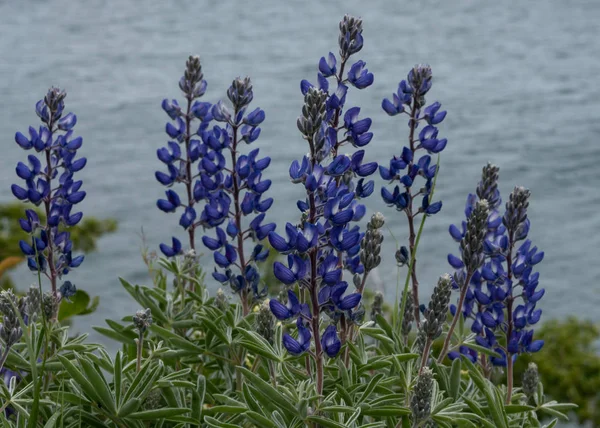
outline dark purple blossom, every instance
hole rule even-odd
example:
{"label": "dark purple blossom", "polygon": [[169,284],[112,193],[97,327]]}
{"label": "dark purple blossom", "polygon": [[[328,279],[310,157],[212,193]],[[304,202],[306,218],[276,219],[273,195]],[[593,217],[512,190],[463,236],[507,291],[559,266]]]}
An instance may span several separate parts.
{"label": "dark purple blossom", "polygon": [[34,271],[41,271],[50,279],[54,296],[58,291],[57,280],[82,263],[83,256],[73,257],[70,235],[61,228],[78,225],[84,215],[80,212],[74,212],[74,206],[84,200],[86,192],[82,190],[82,181],[74,181],[74,174],[82,169],[86,163],[86,159],[81,157],[77,158],[77,151],[82,147],[82,137],[73,137],[73,129],[78,120],[72,112],[63,116],[65,92],[53,87],[49,89],[45,97],[36,104],[36,112],[44,124],[37,129],[29,127],[29,138],[18,131],[15,136],[16,143],[25,150],[34,150],[42,155],[39,159],[34,153],[27,156],[27,163],[19,162],[16,168],[16,175],[25,181],[24,186],[16,184],[11,185],[12,192],[17,199],[42,207],[46,215],[46,224],[41,223],[39,218],[33,210],[26,210],[26,218],[20,220],[21,228],[31,236],[30,240],[20,242],[20,248],[27,258],[27,266]]}

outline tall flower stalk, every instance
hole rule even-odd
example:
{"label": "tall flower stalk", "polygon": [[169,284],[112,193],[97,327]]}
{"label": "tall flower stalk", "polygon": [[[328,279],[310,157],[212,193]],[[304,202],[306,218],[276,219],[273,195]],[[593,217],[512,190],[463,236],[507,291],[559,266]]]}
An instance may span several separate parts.
{"label": "tall flower stalk", "polygon": [[[275,223],[263,223],[267,211],[273,203],[273,198],[262,198],[271,186],[271,180],[264,178],[263,173],[271,162],[270,157],[259,158],[259,149],[253,149],[247,154],[242,154],[241,147],[255,142],[261,133],[259,126],[265,119],[265,112],[258,107],[248,113],[253,97],[253,90],[250,78],[235,78],[227,91],[227,96],[233,107],[231,111],[221,100],[212,107],[212,115],[215,121],[225,124],[225,128],[215,125],[204,141],[208,148],[200,166],[201,185],[205,194],[205,206],[198,223],[205,228],[216,228],[216,238],[204,235],[202,239],[205,246],[214,252],[214,260],[220,269],[215,268],[213,276],[216,280],[224,284],[229,284],[233,292],[239,294],[244,315],[248,314],[253,303],[265,297],[267,293],[266,286],[261,284],[257,263],[265,261],[270,251],[260,243],[271,232],[275,230]],[[246,241],[254,242],[252,250],[248,251],[245,245]],[[229,164],[222,152],[229,152]],[[232,270],[232,265],[238,269],[237,273]],[[243,221],[246,217],[249,221],[248,225]],[[225,229],[220,226],[227,222]]]}
{"label": "tall flower stalk", "polygon": [[[85,157],[76,158],[77,152],[82,145],[82,137],[73,137],[73,129],[78,119],[72,112],[63,116],[66,92],[52,86],[48,91],[45,97],[36,104],[36,112],[43,124],[39,129],[29,127],[29,138],[18,131],[15,136],[16,143],[25,150],[34,150],[37,154],[28,155],[28,165],[19,162],[16,168],[17,175],[25,181],[25,188],[13,183],[11,190],[17,199],[43,207],[46,220],[43,224],[34,210],[29,209],[25,210],[26,218],[20,220],[21,228],[32,237],[29,242],[19,241],[20,248],[27,258],[27,263],[30,270],[41,273],[50,280],[53,301],[58,302],[61,298],[60,289],[64,288],[66,293],[74,293],[74,287],[70,282],[59,287],[58,281],[71,270],[79,266],[84,259],[83,255],[73,257],[71,235],[64,229],[77,225],[84,215],[80,212],[72,213],[73,207],[84,199],[86,194],[81,188],[83,182],[74,180],[74,174],[84,168],[87,162]],[[57,317],[55,308],[51,318]]]}
{"label": "tall flower stalk", "polygon": [[[461,316],[471,320],[471,331],[476,334],[476,343],[493,351],[498,355],[487,358],[481,354],[481,362],[485,373],[489,376],[493,366],[507,367],[507,403],[511,402],[513,387],[513,364],[517,355],[523,353],[535,353],[543,347],[543,340],[533,340],[533,329],[527,329],[539,322],[543,311],[535,306],[545,293],[544,288],[538,289],[539,273],[533,272],[534,266],[543,260],[544,254],[535,247],[527,237],[531,226],[527,214],[530,192],[522,187],[515,187],[506,204],[504,215],[500,213],[501,200],[497,185],[499,167],[489,164],[483,168],[482,177],[475,194],[468,195],[465,213],[472,216],[478,205],[483,201],[488,205],[489,211],[483,232],[484,239],[480,254],[481,264],[470,276],[463,291],[464,297],[457,307],[450,307],[456,319]],[[461,252],[465,252],[462,244],[469,232],[469,222],[463,223],[462,230],[454,225],[450,227],[450,234],[456,240],[461,242]],[[455,277],[462,278],[468,263],[450,253],[447,260],[457,271]],[[462,353],[476,361],[478,353],[463,345],[459,350],[448,353],[450,358],[456,358]],[[519,240],[524,242],[517,247]]]}
{"label": "tall flower stalk", "polygon": [[[287,255],[287,264],[276,262],[273,267],[276,278],[289,287],[287,305],[272,298],[270,305],[273,314],[280,320],[296,319],[297,338],[285,333],[282,343],[291,354],[300,355],[308,351],[314,361],[317,395],[323,393],[323,357],[336,357],[350,332],[349,326],[359,320],[365,312],[359,306],[367,275],[364,262],[372,269],[379,263],[379,236],[374,230],[368,245],[373,254],[361,256],[361,243],[364,237],[357,226],[349,225],[365,216],[365,207],[357,201],[372,194],[374,181],[365,182],[365,178],[376,172],[377,163],[363,163],[365,151],[361,149],[371,141],[373,135],[369,131],[372,121],[368,118],[359,119],[360,108],[354,107],[343,112],[349,85],[361,90],[371,85],[374,79],[363,61],[358,60],[345,72],[350,57],[363,49],[362,20],[346,15],[340,23],[339,59],[332,53],[320,59],[317,87],[305,80],[300,83],[305,102],[296,125],[309,145],[309,153],[300,161],[294,161],[290,168],[290,177],[294,183],[303,183],[307,198],[297,202],[302,217],[298,224],[286,223],[286,239],[272,231],[269,235],[270,244],[279,252]],[[342,279],[344,269],[352,274],[357,291],[345,296],[349,284]],[[351,154],[340,154],[340,148],[350,145],[359,149]],[[335,88],[330,94],[328,79],[334,79]],[[299,285],[300,297],[290,288],[295,284]],[[322,333],[322,325],[327,318],[327,325]],[[314,351],[309,349],[314,337]],[[376,223],[383,222],[378,216]]]}
{"label": "tall flower stalk", "polygon": [[[466,232],[460,243],[462,255],[462,265],[464,269],[456,272],[454,276],[454,281],[460,292],[460,295],[457,307],[462,308],[465,302],[469,288],[469,284],[473,276],[483,263],[483,247],[487,224],[487,220],[489,211],[489,204],[485,199],[477,202],[466,224]],[[446,357],[454,331],[462,312],[458,309],[454,314],[452,321],[437,361],[440,363]]]}
{"label": "tall flower stalk", "polygon": [[[391,191],[384,187],[380,191],[385,203],[406,214],[409,232],[408,241],[409,261],[409,273],[412,284],[413,311],[416,324],[420,325],[418,278],[416,266],[416,244],[417,234],[415,221],[418,215],[433,215],[440,211],[443,203],[430,201],[433,184],[438,170],[437,165],[431,165],[431,154],[438,154],[446,147],[447,139],[439,139],[437,125],[443,121],[446,115],[446,111],[440,111],[441,104],[436,102],[426,107],[425,96],[432,87],[432,74],[430,66],[421,64],[414,67],[408,74],[407,79],[400,82],[397,92],[393,94],[392,100],[384,99],[382,103],[383,110],[390,116],[405,114],[409,116],[408,124],[409,128],[408,145],[404,146],[401,156],[394,156],[390,161],[389,167],[379,166],[381,177],[391,183],[397,183]],[[419,175],[425,180],[425,186],[414,190],[415,180]],[[417,153],[420,149],[429,153],[417,159]],[[417,129],[423,122],[427,123],[417,135]],[[420,206],[413,203],[421,198]]]}
{"label": "tall flower stalk", "polygon": [[[267,259],[268,251],[257,243],[251,252],[247,252],[244,244],[249,239],[260,241],[276,228],[274,224],[262,224],[266,212],[272,204],[272,198],[260,199],[269,188],[272,182],[262,178],[262,173],[270,163],[270,157],[258,159],[258,148],[245,155],[240,150],[242,143],[251,144],[260,136],[260,126],[266,115],[261,109],[246,112],[253,98],[252,86],[249,78],[236,78],[226,93],[233,106],[233,112],[221,101],[216,104],[198,101],[206,92],[207,84],[203,77],[199,57],[189,56],[184,75],[178,83],[186,98],[186,108],[181,108],[176,100],[164,100],[162,106],[171,119],[176,122],[166,124],[166,133],[176,141],[169,141],[168,146],[158,150],[157,156],[168,167],[168,172],[156,172],[158,182],[170,188],[166,192],[166,198],[157,202],[158,207],[165,212],[182,211],[179,223],[188,233],[190,250],[196,251],[196,229],[216,229],[216,237],[202,235],[203,244],[213,252],[214,260],[219,269],[215,269],[213,276],[218,282],[230,284],[232,291],[240,295],[244,315],[248,315],[252,301],[265,295],[266,291],[260,284],[258,270],[255,263]],[[183,244],[173,236],[172,245],[161,244],[160,249],[168,257],[184,254]],[[177,183],[183,184],[186,196],[183,200],[172,187]],[[256,214],[247,228],[242,219],[252,214]],[[239,269],[238,273],[233,273],[232,265]]]}
{"label": "tall flower stalk", "polygon": [[[189,241],[189,249],[195,250],[196,246],[195,237],[196,224],[194,222],[196,215],[195,205],[200,201],[202,195],[197,191],[200,182],[198,174],[194,170],[194,166],[204,155],[200,139],[204,134],[212,118],[210,114],[210,104],[198,100],[206,93],[207,84],[203,76],[199,56],[189,56],[184,73],[179,82],[179,87],[186,99],[183,109],[176,100],[163,99],[162,108],[175,123],[170,122],[166,124],[165,130],[168,136],[173,139],[167,146],[157,150],[157,158],[167,166],[167,172],[157,171],[154,176],[161,184],[169,188],[166,192],[166,199],[157,200],[157,207],[163,212],[172,213],[182,211],[179,223],[187,232]],[[182,242],[173,236],[171,245],[161,244],[160,249],[168,258],[183,253]],[[184,201],[173,188],[175,184],[182,184],[185,192],[185,197]],[[197,128],[196,120],[200,122]]]}

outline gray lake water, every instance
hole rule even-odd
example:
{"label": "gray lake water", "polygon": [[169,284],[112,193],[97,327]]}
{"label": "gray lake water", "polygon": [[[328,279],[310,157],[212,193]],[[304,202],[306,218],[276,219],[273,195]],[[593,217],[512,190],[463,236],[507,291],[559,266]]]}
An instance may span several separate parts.
{"label": "gray lake water", "polygon": [[[233,77],[247,75],[253,77],[256,105],[265,108],[267,115],[257,147],[274,159],[267,174],[274,180],[272,217],[281,222],[298,218],[295,204],[303,189],[288,182],[288,164],[308,151],[294,124],[303,102],[298,83],[303,78],[315,80],[318,60],[330,51],[337,52],[337,24],[345,12],[363,17],[365,46],[360,56],[375,75],[375,85],[361,92],[353,90],[346,105],[361,105],[363,114],[373,117],[374,140],[368,147],[368,159],[386,163],[407,141],[406,117],[388,118],[380,107],[382,97],[389,97],[414,63],[431,63],[435,83],[427,101],[439,100],[449,113],[439,131],[450,140],[443,154],[436,196],[445,202],[441,213],[428,220],[420,249],[420,279],[427,296],[438,275],[447,271],[446,254],[457,249],[447,232],[448,224],[462,220],[466,194],[474,191],[482,166],[489,160],[501,167],[501,189],[505,198],[515,184],[531,188],[531,238],[547,255],[539,270],[547,294],[540,304],[547,318],[573,314],[600,322],[600,233],[600,167],[600,44],[598,40],[600,1],[530,1],[526,2],[360,1],[307,2],[298,0],[249,2],[205,1],[0,1],[0,203],[12,201],[10,184],[17,181],[13,166],[27,155],[14,143],[14,133],[38,124],[33,105],[52,84],[68,90],[67,109],[78,114],[77,132],[85,138],[82,152],[89,162],[80,175],[89,194],[81,206],[86,214],[119,220],[119,233],[101,239],[98,252],[88,255],[85,263],[68,277],[81,288],[101,297],[100,311],[75,323],[79,331],[87,331],[107,318],[120,317],[139,309],[118,283],[118,275],[138,284],[149,282],[140,254],[139,232],[143,226],[149,244],[154,247],[180,232],[177,217],[159,212],[154,203],[165,191],[154,179],[154,171],[160,166],[154,152],[168,141],[163,129],[167,118],[159,104],[164,97],[181,97],[177,85],[188,54],[200,54],[209,88],[205,99],[212,101],[223,98]],[[384,261],[374,284],[392,298],[396,288],[395,243],[389,238],[384,245]],[[369,211],[383,211],[394,234],[403,241],[407,238],[405,217],[386,207],[377,194],[366,201]],[[23,268],[13,276],[24,289],[35,279]]]}

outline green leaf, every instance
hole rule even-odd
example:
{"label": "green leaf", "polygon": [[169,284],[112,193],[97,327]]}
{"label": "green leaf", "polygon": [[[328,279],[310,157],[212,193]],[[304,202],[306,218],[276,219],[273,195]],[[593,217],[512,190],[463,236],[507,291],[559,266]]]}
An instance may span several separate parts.
{"label": "green leaf", "polygon": [[449,388],[448,392],[451,397],[456,401],[458,399],[460,391],[461,375],[461,371],[462,367],[461,362],[461,358],[457,358],[453,360],[450,373],[449,380]]}
{"label": "green leaf", "polygon": [[204,421],[209,427],[218,428],[239,428],[239,425],[230,424],[228,423],[222,422],[212,417],[208,416],[204,417]]}
{"label": "green leaf", "polygon": [[235,330],[245,338],[240,343],[246,348],[253,352],[266,358],[273,361],[280,362],[281,360],[280,356],[276,354],[276,352],[268,341],[258,334],[254,332],[239,327]]}
{"label": "green leaf", "polygon": [[411,410],[405,407],[393,406],[383,406],[379,407],[375,407],[366,409],[362,409],[362,415],[369,416],[379,416],[383,417],[392,416],[401,416],[410,414]]}
{"label": "green leaf", "polygon": [[224,343],[229,345],[231,341],[227,334],[223,331],[223,329],[218,327],[213,321],[203,316],[202,321],[204,326],[214,334]]}
{"label": "green leaf", "polygon": [[185,408],[163,408],[157,409],[147,410],[130,414],[127,418],[131,419],[150,420],[163,419],[168,419],[177,416],[183,415],[189,412],[189,409]]}
{"label": "green leaf", "polygon": [[87,377],[96,390],[101,399],[100,403],[112,414],[116,414],[116,409],[113,396],[104,377],[88,359],[84,357],[80,357],[79,362]]}
{"label": "green leaf", "polygon": [[204,402],[206,390],[206,378],[201,375],[197,378],[196,389],[193,393],[192,402],[192,414],[195,419],[200,423],[202,415],[202,410]]}
{"label": "green leaf", "polygon": [[68,359],[61,355],[57,355],[58,359],[60,360],[63,365],[65,369],[74,381],[80,386],[83,391],[91,401],[102,402],[101,398],[97,392],[95,388],[88,380]]}
{"label": "green leaf", "polygon": [[271,385],[249,370],[243,367],[238,366],[237,369],[241,371],[244,375],[258,390],[275,403],[282,409],[292,415],[297,415],[297,411],[294,405],[276,389]]}
{"label": "green leaf", "polygon": [[469,342],[465,342],[464,345],[468,346],[470,348],[474,349],[474,350],[491,357],[500,358],[502,358],[502,356],[488,348],[481,346],[474,342],[470,341]]}
{"label": "green leaf", "polygon": [[120,417],[126,417],[134,412],[138,410],[142,403],[142,401],[138,398],[133,398],[123,404],[119,410],[117,414]]}
{"label": "green leaf", "polygon": [[119,350],[116,355],[114,363],[113,376],[113,382],[115,394],[115,402],[117,407],[120,407],[121,402],[122,384],[122,354]]}
{"label": "green leaf", "polygon": [[68,302],[66,299],[62,301],[59,307],[58,318],[59,321],[64,321],[75,316],[87,315],[94,312],[97,308],[99,304],[99,297],[95,296],[92,300],[88,293],[82,290],[77,289],[75,295],[70,298],[71,302]]}
{"label": "green leaf", "polygon": [[356,404],[360,404],[364,402],[370,395],[372,391],[376,388],[377,384],[380,382],[384,375],[381,373],[379,373],[371,379],[371,380],[359,398],[357,399]]}
{"label": "green leaf", "polygon": [[271,428],[276,428],[276,426],[271,420],[264,416],[254,411],[248,411],[243,415],[252,422],[258,427]]}
{"label": "green leaf", "polygon": [[527,405],[519,404],[507,404],[509,405],[505,405],[505,410],[507,414],[523,413],[524,412],[535,410],[535,407]]}
{"label": "green leaf", "polygon": [[317,424],[326,428],[345,428],[348,426],[319,416],[310,416],[305,419],[309,422],[313,422]]}
{"label": "green leaf", "polygon": [[56,411],[48,420],[44,426],[44,428],[53,428],[55,427],[59,417],[61,416],[61,413],[57,412]]}

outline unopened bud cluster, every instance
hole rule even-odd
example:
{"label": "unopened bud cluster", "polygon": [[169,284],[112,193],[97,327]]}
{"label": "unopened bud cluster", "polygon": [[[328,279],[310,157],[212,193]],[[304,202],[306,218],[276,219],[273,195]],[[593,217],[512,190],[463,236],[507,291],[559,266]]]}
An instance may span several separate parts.
{"label": "unopened bud cluster", "polygon": [[134,316],[132,320],[135,327],[142,335],[149,327],[153,321],[150,308],[146,308],[145,310],[138,310]]}
{"label": "unopened bud cluster", "polygon": [[489,210],[489,203],[485,200],[479,200],[467,222],[467,228],[466,233],[460,244],[463,262],[468,271],[473,272],[480,267],[484,260],[483,245],[485,236],[487,232],[487,222]]}
{"label": "unopened bud cluster", "polygon": [[25,312],[30,322],[35,322],[39,313],[40,313],[41,309],[42,296],[40,290],[38,286],[32,285],[28,291],[27,295],[25,299]]}
{"label": "unopened bud cluster", "polygon": [[327,93],[314,87],[311,87],[306,94],[304,100],[304,105],[302,108],[302,116],[297,119],[297,126],[301,133],[309,140],[313,140],[314,134],[319,131],[327,113],[326,108]]}
{"label": "unopened bud cluster", "polygon": [[214,301],[214,305],[221,311],[226,311],[226,310],[229,306],[228,298],[225,293],[221,288],[219,288],[216,294]]}
{"label": "unopened bud cluster", "polygon": [[338,40],[340,51],[340,56],[343,60],[348,58],[353,54],[361,50],[363,45],[362,32],[362,19],[346,15],[345,15],[339,25],[340,32]]}
{"label": "unopened bud cluster", "polygon": [[189,56],[189,57],[186,63],[186,69],[179,83],[180,88],[189,98],[196,98],[202,95],[206,86],[203,82],[203,75],[199,56]]}
{"label": "unopened bud cluster", "polygon": [[519,236],[522,235],[522,231],[527,229],[527,210],[529,203],[530,191],[522,186],[516,186],[510,196],[509,200],[506,204],[506,210],[503,219],[503,223],[510,235],[515,236],[517,240]]}
{"label": "unopened bud cluster", "polygon": [[47,321],[51,321],[55,319],[58,313],[59,303],[58,296],[56,296],[51,292],[45,292],[42,297],[42,311],[44,316]]}
{"label": "unopened bud cluster", "polygon": [[19,341],[23,333],[17,314],[15,310],[17,306],[17,299],[11,291],[3,291],[0,295],[0,313],[3,317],[2,324],[0,324],[0,338],[4,343],[7,348],[9,348]]}
{"label": "unopened bud cluster", "polygon": [[522,389],[524,394],[531,398],[536,393],[539,382],[539,374],[537,365],[531,361],[528,366],[527,370],[524,372],[522,382]]}
{"label": "unopened bud cluster", "polygon": [[61,104],[67,95],[65,91],[55,87],[51,87],[44,98],[44,102],[52,114],[56,113],[61,108]]}
{"label": "unopened bud cluster", "polygon": [[447,316],[448,308],[452,290],[451,284],[452,282],[450,275],[446,274],[439,278],[438,283],[434,289],[428,308],[425,314],[425,319],[422,325],[422,328],[429,340],[434,340],[441,335],[443,326]]}
{"label": "unopened bud cluster", "polygon": [[429,418],[431,411],[431,404],[433,388],[433,371],[427,367],[424,367],[417,379],[417,382],[414,389],[411,401],[411,408],[413,416],[413,420],[414,426],[416,426]]}
{"label": "unopened bud cluster", "polygon": [[251,81],[249,77],[242,78],[238,77],[239,78],[234,79],[231,86],[227,89],[227,95],[236,110],[239,110],[251,103],[253,99],[253,94]]}
{"label": "unopened bud cluster", "polygon": [[380,230],[383,226],[385,222],[383,215],[380,213],[375,213],[367,225],[367,230],[364,238],[361,244],[361,249],[360,258],[361,262],[364,266],[365,272],[369,272],[378,266],[381,261],[381,244],[383,241],[383,235]]}
{"label": "unopened bud cluster", "polygon": [[402,335],[406,343],[409,334],[412,328],[412,324],[414,320],[414,308],[412,292],[408,291],[406,295],[406,300],[403,319],[402,326],[401,325],[402,331]]}
{"label": "unopened bud cluster", "polygon": [[496,209],[500,202],[500,194],[498,189],[499,171],[499,167],[490,163],[483,167],[482,174],[482,179],[479,183],[475,193],[480,200],[487,200],[489,205],[489,210],[492,211]]}
{"label": "unopened bud cluster", "polygon": [[270,309],[268,300],[265,300],[260,306],[258,313],[256,317],[256,331],[265,339],[272,344],[274,336],[274,318]]}
{"label": "unopened bud cluster", "polygon": [[371,320],[375,321],[377,316],[378,315],[382,315],[383,311],[383,295],[381,292],[377,292],[374,297],[371,310]]}

